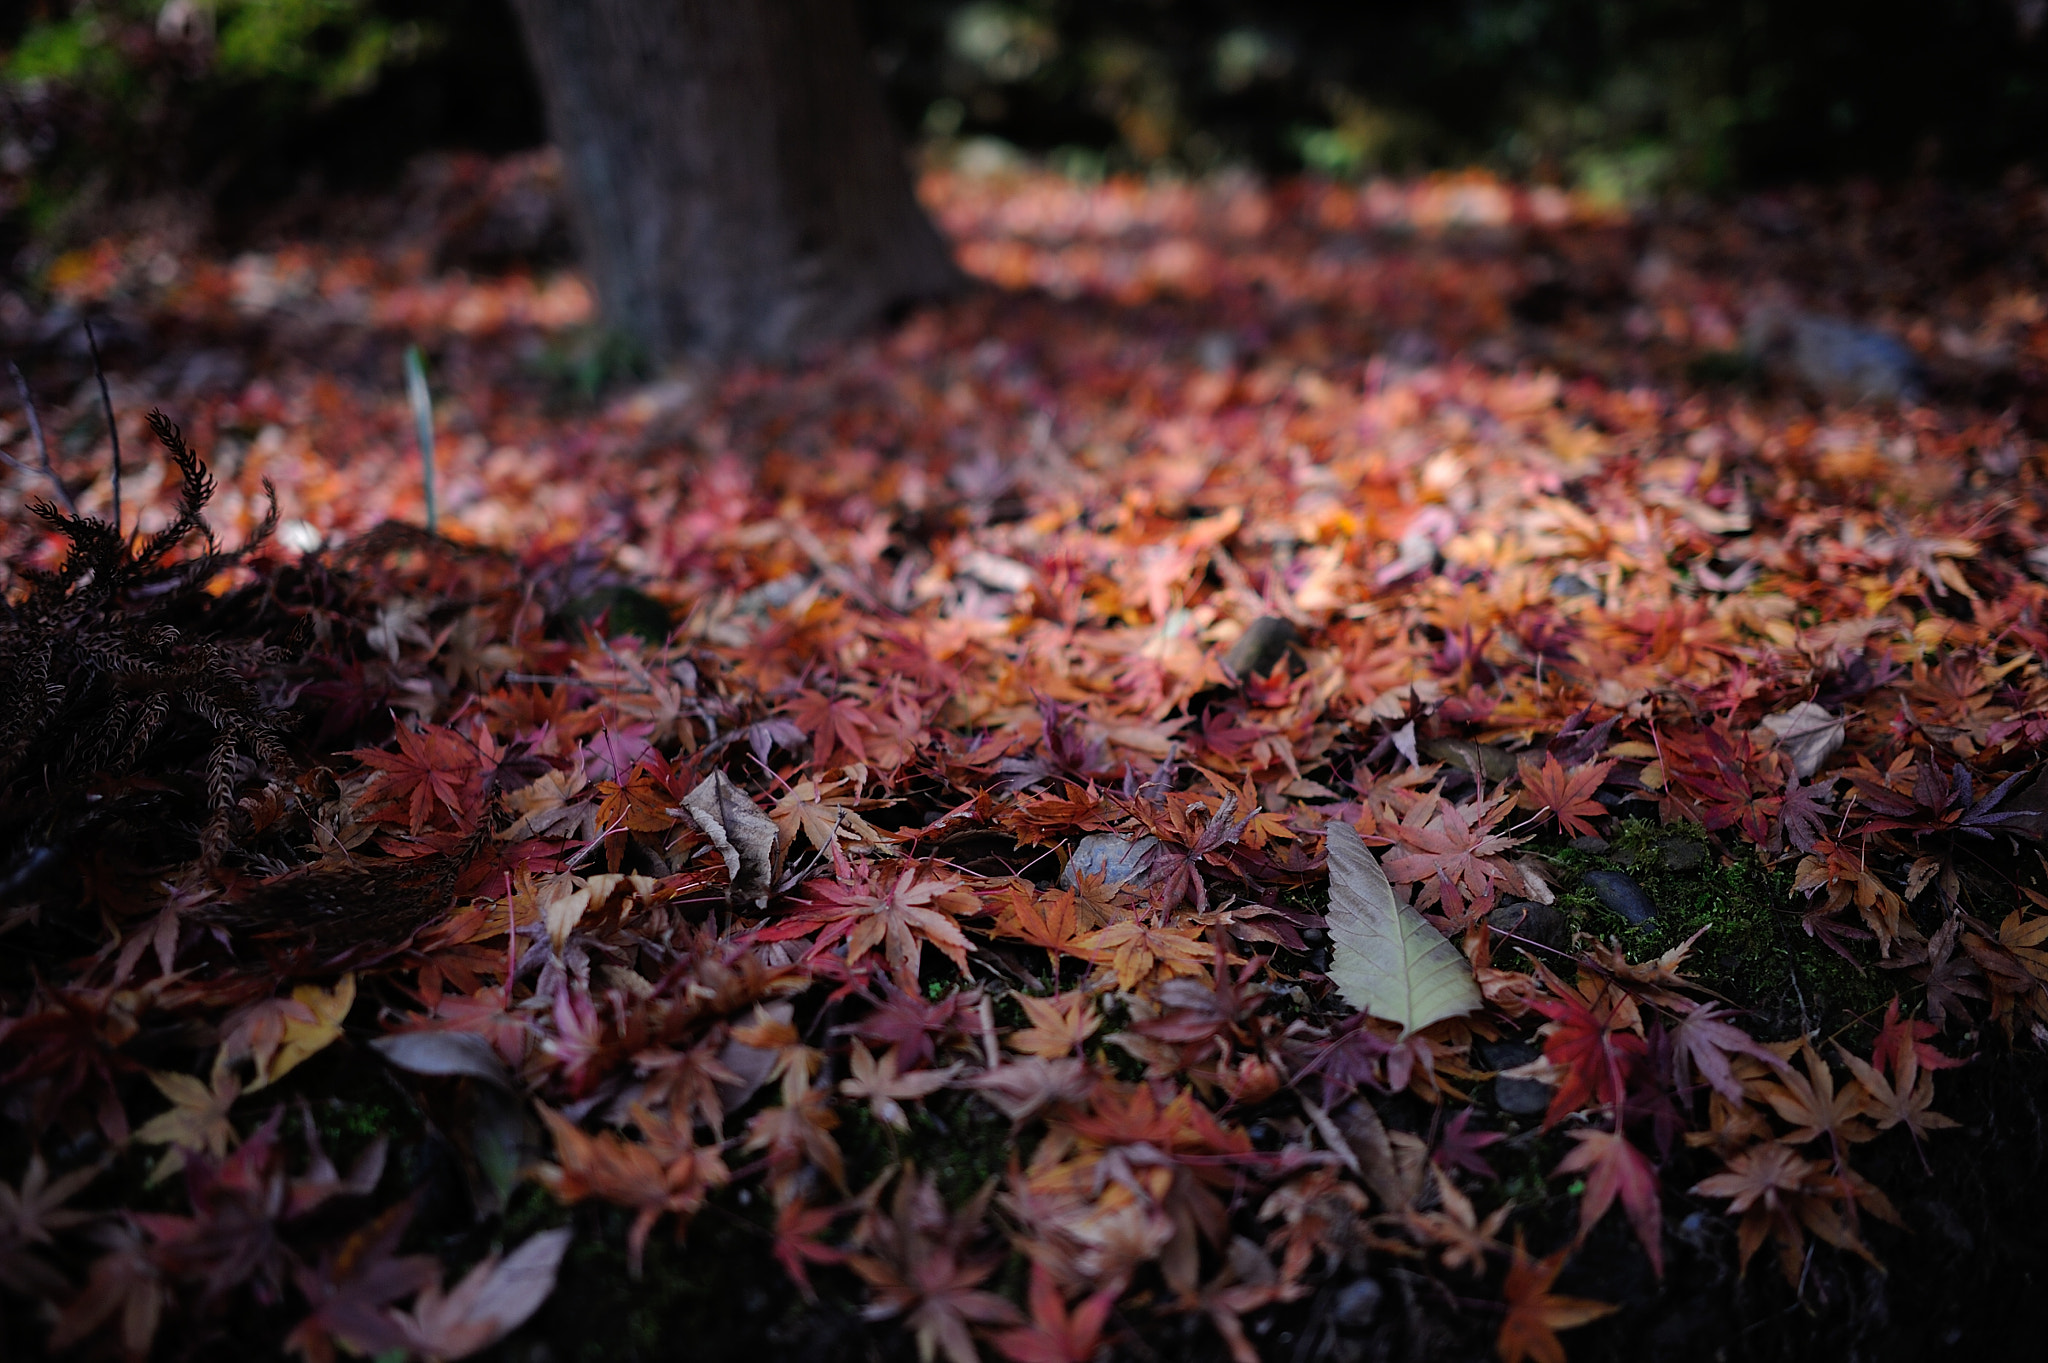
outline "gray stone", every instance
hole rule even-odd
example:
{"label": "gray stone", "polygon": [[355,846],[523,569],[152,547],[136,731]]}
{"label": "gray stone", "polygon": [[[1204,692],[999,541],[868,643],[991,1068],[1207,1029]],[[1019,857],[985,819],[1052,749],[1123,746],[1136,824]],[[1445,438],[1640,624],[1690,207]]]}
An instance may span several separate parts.
{"label": "gray stone", "polygon": [[1661,848],[1664,865],[1668,870],[1681,872],[1692,870],[1704,864],[1707,856],[1706,848],[1693,840],[1682,838],[1674,838],[1663,843]]}
{"label": "gray stone", "polygon": [[1745,346],[1753,358],[1768,369],[1792,379],[1821,398],[1847,405],[1863,402],[1916,402],[1924,391],[1919,363],[1911,348],[1889,334],[1833,318],[1766,308],[1753,315],[1746,329]]}
{"label": "gray stone", "polygon": [[1337,1328],[1351,1332],[1363,1331],[1370,1326],[1382,1302],[1384,1294],[1380,1284],[1373,1278],[1365,1277],[1344,1285],[1335,1292],[1330,1304],[1330,1319]]}
{"label": "gray stone", "polygon": [[1586,872],[1583,878],[1586,886],[1591,889],[1602,905],[1627,920],[1631,926],[1640,926],[1656,916],[1656,906],[1647,893],[1634,878],[1622,871],[1601,869]]}
{"label": "gray stone", "polygon": [[1160,845],[1158,839],[1150,836],[1134,840],[1110,833],[1095,833],[1082,838],[1076,846],[1060,879],[1063,888],[1073,888],[1077,878],[1083,875],[1099,878],[1110,889],[1139,879],[1147,873],[1151,853]]}
{"label": "gray stone", "polygon": [[1564,914],[1554,906],[1522,901],[1510,901],[1494,909],[1488,916],[1488,922],[1495,932],[1512,934],[1516,937],[1556,951],[1563,951],[1570,942],[1570,926]]}
{"label": "gray stone", "polygon": [[[1493,1082],[1493,1102],[1500,1111],[1515,1116],[1535,1116],[1547,1111],[1552,1095],[1552,1087],[1538,1080],[1497,1077]],[[1518,1041],[1482,1042],[1475,1048],[1482,1064],[1496,1071],[1516,1068],[1539,1059],[1542,1051],[1536,1046]]]}
{"label": "gray stone", "polygon": [[1270,673],[1275,665],[1289,654],[1299,637],[1293,623],[1279,617],[1263,616],[1251,622],[1226,656],[1225,665],[1231,675],[1242,681]]}
{"label": "gray stone", "polygon": [[1551,1087],[1536,1080],[1513,1078],[1499,1078],[1494,1081],[1494,1102],[1499,1111],[1510,1115],[1527,1117],[1541,1115],[1548,1110],[1552,1094]]}
{"label": "gray stone", "polygon": [[1563,598],[1588,597],[1596,597],[1600,595],[1599,589],[1575,574],[1566,573],[1558,576],[1552,584],[1553,595]]}

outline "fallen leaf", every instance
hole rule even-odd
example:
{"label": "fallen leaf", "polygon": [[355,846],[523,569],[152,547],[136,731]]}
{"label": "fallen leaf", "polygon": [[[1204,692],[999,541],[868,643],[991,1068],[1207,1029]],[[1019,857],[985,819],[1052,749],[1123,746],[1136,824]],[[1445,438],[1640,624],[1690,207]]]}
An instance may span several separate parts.
{"label": "fallen leaf", "polygon": [[1405,1036],[1440,1020],[1479,1010],[1483,1003],[1469,964],[1448,940],[1410,906],[1397,901],[1385,874],[1354,829],[1334,820],[1326,830],[1331,880],[1327,923],[1334,950],[1329,974],[1346,1001],[1376,1017],[1398,1024]]}
{"label": "fallen leaf", "polygon": [[1585,1174],[1586,1184],[1581,1202],[1578,1241],[1582,1244],[1592,1228],[1619,1198],[1658,1278],[1663,1275],[1658,1173],[1647,1156],[1616,1131],[1580,1130],[1569,1133],[1578,1143],[1553,1170],[1552,1177],[1572,1173]]}
{"label": "fallen leaf", "polygon": [[455,1287],[444,1294],[436,1284],[424,1286],[410,1311],[392,1313],[408,1347],[429,1358],[453,1360],[467,1357],[501,1340],[531,1317],[554,1291],[558,1268],[573,1235],[567,1226],[535,1234],[501,1260],[495,1252],[474,1266]]}
{"label": "fallen leaf", "polygon": [[413,1074],[473,1078],[510,1092],[514,1087],[513,1077],[501,1056],[488,1040],[476,1033],[449,1031],[413,1031],[373,1039],[368,1045],[389,1063]]}
{"label": "fallen leaf", "polygon": [[355,1001],[356,983],[353,974],[345,976],[328,991],[307,983],[292,990],[292,999],[310,1018],[296,1012],[284,1014],[278,1047],[268,1062],[262,1066],[248,1091],[253,1092],[266,1087],[342,1036],[342,1026]]}
{"label": "fallen leaf", "polygon": [[856,1039],[850,1056],[851,1076],[839,1084],[839,1091],[849,1097],[865,1100],[875,1119],[901,1131],[909,1130],[909,1122],[900,1101],[920,1099],[946,1086],[957,1071],[957,1065],[941,1070],[917,1070],[904,1075],[898,1072],[899,1057],[896,1049],[887,1050],[879,1061]]}
{"label": "fallen leaf", "polygon": [[1581,1326],[1614,1313],[1618,1307],[1593,1300],[1552,1295],[1549,1290],[1565,1264],[1566,1254],[1563,1250],[1539,1260],[1528,1257],[1518,1237],[1502,1291],[1507,1310],[1495,1343],[1501,1363],[1567,1363],[1567,1356],[1556,1332]]}
{"label": "fallen leaf", "polygon": [[1802,779],[1812,777],[1829,756],[1842,746],[1846,732],[1846,720],[1811,702],[1801,702],[1785,710],[1761,719],[1760,726],[1775,737],[1778,745],[1792,761],[1795,773]]}
{"label": "fallen leaf", "polygon": [[757,909],[765,907],[779,867],[777,825],[721,770],[715,770],[684,797],[683,808],[722,856],[729,878],[728,896],[733,902],[750,904]]}
{"label": "fallen leaf", "polygon": [[170,1110],[156,1116],[135,1131],[133,1138],[147,1144],[165,1144],[173,1148],[153,1169],[148,1180],[154,1184],[183,1168],[188,1155],[203,1154],[220,1160],[239,1138],[228,1114],[242,1091],[239,1079],[224,1066],[215,1071],[211,1085],[192,1076],[171,1072],[151,1072],[149,1077],[160,1093],[174,1104]]}

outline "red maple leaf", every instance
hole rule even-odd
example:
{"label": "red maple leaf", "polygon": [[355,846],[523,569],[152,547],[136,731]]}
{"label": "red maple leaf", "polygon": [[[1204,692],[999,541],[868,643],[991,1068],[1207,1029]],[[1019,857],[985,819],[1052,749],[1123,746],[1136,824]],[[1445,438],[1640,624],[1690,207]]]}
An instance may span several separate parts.
{"label": "red maple leaf", "polygon": [[1592,797],[1615,764],[1609,761],[1567,769],[1555,757],[1546,754],[1541,763],[1525,757],[1519,767],[1523,788],[1518,798],[1521,807],[1554,816],[1563,832],[1569,836],[1591,836],[1596,830],[1585,818],[1606,814],[1606,807]]}
{"label": "red maple leaf", "polygon": [[1779,784],[1775,777],[1776,751],[1761,746],[1748,731],[1731,729],[1724,721],[1692,733],[1658,733],[1658,741],[1669,794],[1693,805],[1703,827],[1711,832],[1736,826],[1747,839],[1760,845],[1768,841],[1772,816],[1778,812],[1779,796],[1774,793]]}
{"label": "red maple leaf", "polygon": [[1451,912],[1464,909],[1456,897],[1460,887],[1467,901],[1490,902],[1498,884],[1508,880],[1510,873],[1497,858],[1525,840],[1494,832],[1510,806],[1505,797],[1461,809],[1426,796],[1400,824],[1384,826],[1383,831],[1391,834],[1408,850],[1384,857],[1383,867],[1390,881],[1398,883],[1437,881]]}
{"label": "red maple leaf", "polygon": [[1661,1222],[1657,1172],[1650,1159],[1617,1131],[1579,1130],[1569,1133],[1579,1144],[1553,1169],[1553,1176],[1569,1173],[1585,1174],[1586,1183],[1580,1209],[1579,1240],[1584,1238],[1618,1198],[1657,1275],[1662,1277]]}
{"label": "red maple leaf", "polygon": [[971,991],[955,991],[938,1000],[928,1001],[920,994],[900,988],[892,980],[882,980],[883,999],[872,1012],[853,1025],[835,1029],[896,1050],[905,1068],[930,1065],[935,1059],[935,1038],[943,1039],[963,1031],[979,998]]}
{"label": "red maple leaf", "polygon": [[1432,1154],[1433,1162],[1447,1171],[1458,1167],[1490,1181],[1500,1176],[1479,1152],[1506,1139],[1505,1133],[1468,1129],[1473,1110],[1468,1108],[1460,1111],[1444,1125]]}
{"label": "red maple leaf", "polygon": [[421,833],[436,802],[445,807],[461,826],[473,825],[477,808],[489,734],[479,723],[476,739],[447,727],[428,724],[415,729],[400,725],[394,736],[400,751],[391,754],[380,749],[357,749],[349,753],[377,771],[364,791],[364,809],[374,812],[397,806],[405,809],[412,834]]}
{"label": "red maple leaf", "polygon": [[1017,1363],[1090,1363],[1102,1348],[1101,1334],[1117,1294],[1113,1287],[1098,1291],[1070,1311],[1053,1278],[1043,1265],[1033,1262],[1029,1292],[1030,1324],[998,1335],[993,1342],[1000,1353]]}
{"label": "red maple leaf", "polygon": [[1811,852],[1827,831],[1826,821],[1833,812],[1830,806],[1834,784],[1832,776],[1810,784],[1800,784],[1795,771],[1787,774],[1786,787],[1778,808],[1778,826],[1774,831],[1802,853]]}
{"label": "red maple leaf", "polygon": [[1543,980],[1556,997],[1530,999],[1530,1006],[1547,1019],[1544,1055],[1562,1074],[1542,1124],[1547,1130],[1568,1115],[1593,1105],[1620,1104],[1633,1072],[1648,1053],[1644,1039],[1625,1029],[1617,1016],[1612,993],[1603,993],[1591,1007],[1578,994],[1545,970]]}
{"label": "red maple leaf", "polygon": [[783,707],[794,722],[810,736],[813,744],[813,770],[820,774],[841,765],[838,759],[842,752],[861,763],[868,761],[863,731],[871,731],[876,727],[859,700],[847,697],[833,698],[812,690],[802,691]]}
{"label": "red maple leaf", "polygon": [[839,1213],[829,1208],[814,1208],[800,1201],[792,1201],[779,1208],[776,1220],[773,1255],[796,1284],[806,1301],[816,1301],[816,1294],[808,1278],[807,1264],[831,1265],[843,1262],[846,1256],[843,1251],[819,1242],[815,1237],[829,1226]]}
{"label": "red maple leaf", "polygon": [[1732,1103],[1743,1102],[1743,1088],[1732,1072],[1730,1060],[1736,1054],[1748,1054],[1776,1068],[1783,1064],[1777,1055],[1738,1028],[1723,1020],[1728,1013],[1720,1005],[1709,1003],[1697,1007],[1677,1020],[1669,1031],[1680,1084],[1686,1083],[1693,1071]]}
{"label": "red maple leaf", "polygon": [[1967,1060],[1942,1053],[1931,1041],[1941,1030],[1929,1021],[1901,1018],[1899,997],[1895,995],[1887,1006],[1874,1056],[1880,1071],[1895,1079],[1904,1072],[1909,1051],[1920,1068],[1927,1070],[1956,1068],[1965,1064]]}

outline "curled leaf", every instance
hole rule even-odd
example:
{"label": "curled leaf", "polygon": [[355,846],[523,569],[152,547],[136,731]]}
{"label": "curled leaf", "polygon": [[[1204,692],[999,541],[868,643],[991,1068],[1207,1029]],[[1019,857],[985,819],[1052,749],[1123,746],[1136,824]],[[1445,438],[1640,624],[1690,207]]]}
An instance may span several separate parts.
{"label": "curled leaf", "polygon": [[1803,779],[1812,777],[1830,755],[1844,743],[1847,722],[1814,702],[1801,702],[1780,713],[1766,716],[1760,726],[1774,736],[1779,746],[1792,761],[1796,774]]}
{"label": "curled leaf", "polygon": [[393,1066],[418,1075],[471,1077],[509,1091],[514,1087],[511,1073],[494,1047],[483,1037],[473,1033],[449,1031],[415,1031],[395,1034],[370,1041],[369,1046]]}
{"label": "curled leaf", "polygon": [[723,771],[715,771],[684,796],[683,807],[719,851],[731,881],[728,895],[733,902],[751,902],[756,908],[764,907],[775,877],[778,828]]}

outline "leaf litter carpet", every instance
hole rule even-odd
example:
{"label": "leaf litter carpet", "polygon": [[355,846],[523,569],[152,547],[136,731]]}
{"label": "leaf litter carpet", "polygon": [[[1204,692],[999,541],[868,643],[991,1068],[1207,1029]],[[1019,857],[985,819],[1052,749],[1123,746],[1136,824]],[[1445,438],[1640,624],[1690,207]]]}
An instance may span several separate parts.
{"label": "leaf litter carpet", "polygon": [[[31,510],[48,493],[21,408],[10,416],[0,1016],[0,1283],[8,1348],[78,1357],[657,1357],[685,1329],[712,1355],[767,1340],[820,1356],[1370,1358],[1709,1356],[1738,1324],[1745,1356],[1887,1356],[1989,1328],[1953,1302],[1885,1340],[1912,1298],[1879,1270],[1945,1214],[1916,1190],[1970,1150],[1941,1094],[2048,1039],[2048,798],[2039,378],[2048,356],[2036,196],[1781,199],[1641,222],[1471,175],[1398,186],[1149,185],[934,174],[924,189],[978,290],[800,367],[697,373],[588,396],[590,300],[572,274],[437,271],[429,255],[337,239],[211,261],[137,235],[69,254],[0,306],[79,517]],[[1924,401],[1841,406],[1739,348],[1745,324],[1790,300],[1882,324],[1914,349]],[[431,536],[398,353],[415,340],[432,356],[440,534]],[[124,456],[120,526],[98,390],[71,337],[81,312],[99,314]],[[728,1298],[666,1288],[723,1257],[746,1274]],[[1956,257],[1956,222],[2013,250]]]}

